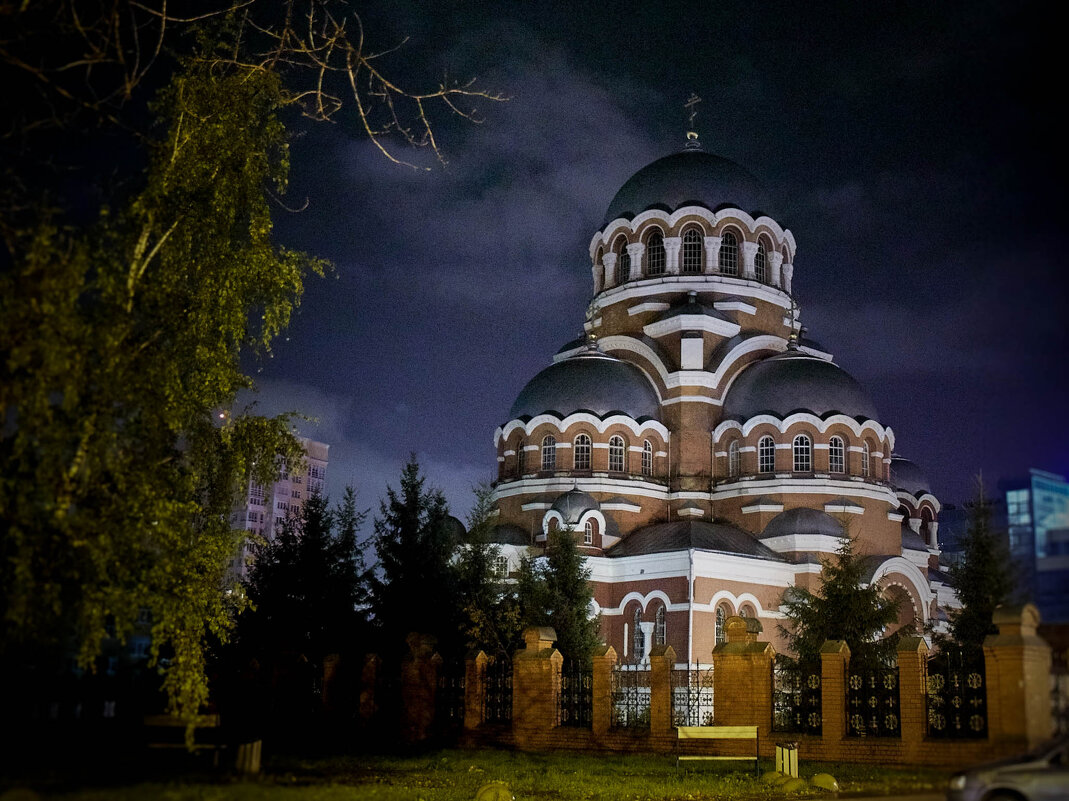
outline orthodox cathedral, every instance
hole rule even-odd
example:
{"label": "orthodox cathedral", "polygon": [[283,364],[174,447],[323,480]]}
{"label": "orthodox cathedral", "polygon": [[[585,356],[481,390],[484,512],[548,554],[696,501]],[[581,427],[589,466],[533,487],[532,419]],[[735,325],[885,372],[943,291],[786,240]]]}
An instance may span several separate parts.
{"label": "orthodox cathedral", "polygon": [[852,536],[866,563],[869,579],[899,601],[900,624],[940,624],[955,599],[939,566],[938,503],[917,465],[894,454],[896,436],[866,392],[819,344],[805,337],[794,298],[796,241],[772,215],[761,185],[740,165],[704,151],[692,132],[684,149],[641,168],[617,191],[588,247],[593,287],[582,339],[567,343],[522,389],[494,437],[499,468],[495,485],[496,539],[512,570],[523,554],[540,552],[555,527],[573,530],[587,558],[602,637],[624,661],[641,661],[655,644],[670,644],[681,662],[706,662],[715,643],[723,641],[725,618],[736,614],[760,620],[766,638],[782,650],[780,605],[790,586],[814,588],[820,581],[821,559],[835,554],[844,536]]}

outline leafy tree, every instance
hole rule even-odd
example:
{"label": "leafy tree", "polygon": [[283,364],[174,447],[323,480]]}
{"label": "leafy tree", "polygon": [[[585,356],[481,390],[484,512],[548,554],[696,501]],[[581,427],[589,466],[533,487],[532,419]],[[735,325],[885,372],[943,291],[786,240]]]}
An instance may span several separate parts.
{"label": "leafy tree", "polygon": [[524,560],[519,573],[517,591],[525,626],[552,626],[557,634],[557,646],[566,657],[584,662],[588,661],[599,644],[599,621],[588,614],[593,596],[589,581],[590,571],[578,547],[574,532],[567,529],[557,529],[549,533],[547,552],[544,558],[529,558]]}
{"label": "leafy tree", "polygon": [[866,584],[865,561],[855,552],[853,538],[844,537],[835,558],[822,560],[821,586],[815,591],[793,586],[785,594],[783,606],[790,625],[779,627],[800,663],[809,663],[819,660],[820,649],[826,640],[844,640],[851,650],[851,663],[872,666],[889,662],[894,658],[899,639],[907,632],[901,629],[883,637],[884,630],[898,619],[898,603],[886,596],[876,583]]}
{"label": "leafy tree", "polygon": [[492,489],[483,483],[475,488],[475,503],[468,517],[468,530],[465,546],[461,549],[456,564],[460,617],[460,632],[468,648],[484,650],[490,656],[509,657],[518,645],[522,631],[522,623],[519,606],[513,586],[496,570],[501,549],[490,541],[494,521],[490,514],[493,508]]}
{"label": "leafy tree", "polygon": [[243,348],[265,353],[300,299],[304,275],[324,271],[323,263],[273,244],[269,195],[285,190],[288,159],[278,83],[270,74],[220,76],[192,57],[154,104],[158,134],[147,142],[151,157],[142,188],[82,231],[46,218],[22,233],[12,267],[0,274],[0,401],[8,420],[0,435],[0,504],[5,522],[0,536],[4,658],[66,634],[75,635],[81,665],[91,667],[110,624],[122,636],[131,631],[141,608],[152,611],[152,661],[168,656],[163,682],[173,709],[191,719],[208,697],[204,669],[206,635],[226,636],[238,596],[224,593],[227,566],[239,542],[227,521],[237,492],[250,479],[269,484],[282,464],[295,467],[302,457],[287,420],[226,413],[238,390],[251,385],[238,360]]}
{"label": "leafy tree", "polygon": [[368,513],[357,511],[354,492],[350,486],[336,510],[329,509],[327,499],[316,492],[307,500],[299,513],[287,518],[274,540],[255,549],[255,559],[247,582],[248,596],[253,608],[240,617],[238,632],[242,655],[268,662],[282,653],[304,654],[314,665],[321,665],[326,654],[346,652],[362,639],[366,599],[364,559],[355,534]]}
{"label": "leafy tree", "polygon": [[376,624],[387,648],[397,650],[409,633],[414,631],[437,636],[441,647],[448,647],[458,631],[456,570],[451,561],[459,544],[444,496],[440,490],[425,488],[426,480],[413,453],[402,471],[399,490],[388,487],[386,500],[382,501],[379,515],[374,522],[374,546],[379,561],[377,570],[371,577],[371,606]]}
{"label": "leafy tree", "polygon": [[961,609],[950,611],[950,627],[953,638],[962,646],[979,647],[987,635],[996,631],[992,621],[995,608],[1009,599],[1015,584],[1015,572],[1004,533],[996,530],[991,523],[992,511],[990,502],[985,498],[982,483],[978,482],[977,497],[970,505],[969,523],[962,540],[962,560],[951,567],[949,572],[951,583],[962,605]]}

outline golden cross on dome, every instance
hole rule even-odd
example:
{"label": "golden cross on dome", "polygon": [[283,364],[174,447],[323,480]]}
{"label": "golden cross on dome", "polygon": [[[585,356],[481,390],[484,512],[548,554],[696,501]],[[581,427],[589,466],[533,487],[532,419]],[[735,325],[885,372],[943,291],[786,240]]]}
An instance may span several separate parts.
{"label": "golden cross on dome", "polygon": [[695,128],[695,119],[697,115],[697,104],[701,102],[701,98],[692,91],[684,106],[689,111],[686,135],[687,141],[686,148],[700,148],[700,144],[698,140],[698,134]]}

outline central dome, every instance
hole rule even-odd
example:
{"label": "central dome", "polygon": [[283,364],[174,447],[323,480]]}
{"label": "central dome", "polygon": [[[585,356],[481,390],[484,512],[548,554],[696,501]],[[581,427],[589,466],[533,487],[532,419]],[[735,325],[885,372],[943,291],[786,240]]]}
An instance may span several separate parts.
{"label": "central dome", "polygon": [[627,362],[598,353],[585,353],[558,362],[541,371],[523,388],[510,410],[508,419],[531,418],[550,411],[563,418],[575,412],[591,412],[602,419],[611,413],[621,413],[635,420],[659,419],[660,401],[651,383],[639,368]]}
{"label": "central dome", "polygon": [[610,203],[602,227],[620,217],[630,219],[649,209],[661,209],[670,212],[687,205],[698,205],[714,211],[726,207],[742,209],[755,217],[770,211],[765,191],[757,179],[739,165],[725,158],[697,150],[685,150],[656,160],[638,171],[627,180]]}
{"label": "central dome", "polygon": [[859,420],[866,419],[878,420],[878,414],[874,405],[857,381],[838,365],[826,360],[810,356],[795,350],[789,350],[750,365],[734,380],[723,402],[723,415],[725,419],[745,420],[760,414],[768,413],[782,419],[795,412],[804,411],[810,412],[822,418],[833,413],[840,413]]}

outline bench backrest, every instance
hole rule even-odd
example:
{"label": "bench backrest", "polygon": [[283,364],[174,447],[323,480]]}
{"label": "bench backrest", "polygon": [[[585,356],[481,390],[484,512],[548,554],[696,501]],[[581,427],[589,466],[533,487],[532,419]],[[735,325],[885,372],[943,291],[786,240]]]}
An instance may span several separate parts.
{"label": "bench backrest", "polygon": [[677,727],[677,739],[756,739],[758,735],[758,726],[705,726],[703,727]]}

